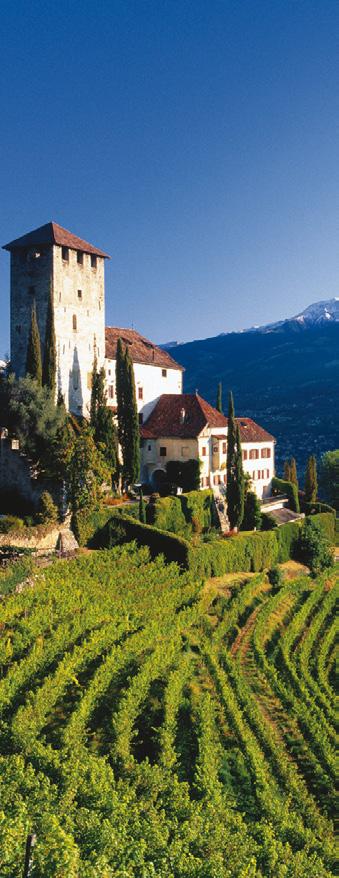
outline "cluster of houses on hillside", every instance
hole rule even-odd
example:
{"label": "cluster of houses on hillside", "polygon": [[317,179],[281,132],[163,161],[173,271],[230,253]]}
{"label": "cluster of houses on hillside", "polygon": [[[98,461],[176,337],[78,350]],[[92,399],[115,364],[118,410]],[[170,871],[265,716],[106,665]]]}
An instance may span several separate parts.
{"label": "cluster of houses on hillside", "polygon": [[[201,460],[201,487],[222,491],[226,481],[227,418],[197,394],[183,394],[183,368],[165,351],[134,330],[105,326],[105,296],[104,267],[108,254],[51,222],[5,245],[11,256],[11,363],[13,371],[19,377],[25,374],[27,344],[30,328],[32,304],[35,300],[41,341],[44,342],[50,296],[53,304],[57,357],[57,385],[70,411],[86,417],[89,413],[93,361],[96,356],[99,368],[105,366],[107,403],[114,411],[116,407],[115,367],[117,344],[119,337],[129,349],[133,361],[141,441],[141,480],[157,487],[169,461],[183,461],[194,458]],[[241,435],[244,471],[249,474],[253,487],[260,499],[269,496],[274,469],[274,437],[250,419],[243,416],[238,419]]]}

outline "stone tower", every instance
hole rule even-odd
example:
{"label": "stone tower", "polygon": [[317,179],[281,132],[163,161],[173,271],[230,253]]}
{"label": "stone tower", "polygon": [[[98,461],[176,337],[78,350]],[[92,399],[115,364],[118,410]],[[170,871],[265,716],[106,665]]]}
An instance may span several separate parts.
{"label": "stone tower", "polygon": [[31,319],[32,304],[35,300],[42,350],[44,346],[49,296],[53,302],[56,340],[57,364],[56,386],[63,394],[66,406],[76,414],[88,415],[91,391],[91,376],[94,357],[96,353],[99,368],[105,364],[105,321],[104,260],[109,256],[55,223],[51,222],[7,244],[4,248],[11,252],[11,366],[17,377],[25,375],[27,346]]}

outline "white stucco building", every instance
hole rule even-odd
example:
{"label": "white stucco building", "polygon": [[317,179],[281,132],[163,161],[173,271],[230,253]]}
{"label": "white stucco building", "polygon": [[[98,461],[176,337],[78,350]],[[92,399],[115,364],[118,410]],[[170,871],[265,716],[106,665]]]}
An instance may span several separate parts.
{"label": "white stucco building", "polygon": [[[155,487],[166,474],[166,464],[170,461],[185,461],[193,458],[201,460],[201,488],[220,489],[226,486],[227,418],[211,406],[197,394],[166,395],[161,396],[147,421],[141,426],[142,446],[142,466],[141,477],[144,482],[149,481]],[[271,489],[271,481],[274,474],[274,454],[275,438],[249,418],[238,418],[241,436],[244,471],[249,474],[253,488],[259,498],[269,496]]]}
{"label": "white stucco building", "polygon": [[115,372],[116,362],[116,354],[118,339],[121,338],[124,345],[128,347],[134,367],[137,405],[141,424],[148,418],[162,394],[182,394],[182,384],[183,368],[173,360],[170,355],[134,330],[115,327],[106,327],[106,356],[105,363],[107,387],[107,404],[115,410],[117,405]]}

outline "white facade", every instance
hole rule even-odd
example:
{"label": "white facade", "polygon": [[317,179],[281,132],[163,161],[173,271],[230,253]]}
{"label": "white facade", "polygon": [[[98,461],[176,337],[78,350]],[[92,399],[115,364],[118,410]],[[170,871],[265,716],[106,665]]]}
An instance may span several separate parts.
{"label": "white facade", "polygon": [[[162,366],[146,364],[134,362],[134,371],[138,412],[142,417],[143,423],[148,418],[156,404],[160,396],[165,393],[176,394],[182,394],[182,373],[180,370]],[[117,404],[116,393],[116,360],[106,358],[105,363],[106,379],[107,401],[108,405],[116,408]]]}
{"label": "white facade", "polygon": [[[171,460],[182,461],[194,458],[201,460],[201,488],[224,489],[226,484],[227,427],[216,427],[210,428],[206,426],[196,438],[164,437],[153,439],[144,439],[142,449],[142,469],[141,476],[143,481],[152,480],[153,473],[160,471],[166,472],[166,464]],[[274,475],[274,440],[243,442],[242,444],[243,466],[244,472],[249,474],[251,481],[251,488],[260,499],[270,496],[272,479]]]}

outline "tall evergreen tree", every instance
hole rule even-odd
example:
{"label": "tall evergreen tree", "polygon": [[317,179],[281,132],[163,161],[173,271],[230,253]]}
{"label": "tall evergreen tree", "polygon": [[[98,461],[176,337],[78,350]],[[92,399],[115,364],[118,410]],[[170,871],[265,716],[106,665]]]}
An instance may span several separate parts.
{"label": "tall evergreen tree", "polygon": [[42,383],[42,370],[41,347],[40,337],[36,313],[36,307],[35,302],[33,302],[31,314],[31,321],[26,358],[26,374],[35,380],[41,385]]}
{"label": "tall evergreen tree", "polygon": [[227,501],[227,513],[229,520],[231,529],[240,528],[244,513],[244,493],[245,489],[244,476],[242,462],[242,456],[239,426],[235,419],[233,397],[231,391],[229,397],[227,457],[227,487],[226,491]]}
{"label": "tall evergreen tree", "polygon": [[118,436],[123,460],[122,467],[123,478],[125,485],[130,484],[138,479],[140,470],[140,444],[139,421],[137,407],[133,364],[128,349],[124,349],[120,338],[117,347],[116,370],[116,388],[118,408]]}
{"label": "tall evergreen tree", "polygon": [[298,490],[298,483],[297,470],[296,461],[294,457],[291,457],[289,462],[290,466],[290,479],[289,479],[292,483],[296,485],[296,486]]}
{"label": "tall evergreen tree", "polygon": [[317,476],[317,468],[316,459],[314,455],[312,455],[308,458],[305,476],[305,499],[307,502],[314,503],[317,498],[318,487]]}
{"label": "tall evergreen tree", "polygon": [[96,417],[97,413],[98,397],[98,377],[97,358],[95,353],[93,364],[92,373],[91,393],[90,408],[90,423],[93,429],[95,429]]}
{"label": "tall evergreen tree", "polygon": [[116,392],[117,402],[118,424],[118,438],[122,453],[125,446],[125,418],[126,396],[126,367],[125,356],[126,352],[123,345],[121,338],[119,338],[117,343],[116,366]]}
{"label": "tall evergreen tree", "polygon": [[56,381],[56,344],[54,320],[54,313],[52,297],[50,294],[49,299],[46,326],[44,352],[42,375],[42,381],[43,385],[47,386],[51,393],[55,395]]}
{"label": "tall evergreen tree", "polygon": [[291,470],[290,469],[290,464],[289,460],[285,459],[284,464],[283,476],[286,481],[290,481]]}
{"label": "tall evergreen tree", "polygon": [[216,405],[216,409],[221,413],[223,412],[222,395],[222,383],[221,380],[218,384],[217,394]]}
{"label": "tall evergreen tree", "polygon": [[140,434],[139,419],[137,407],[135,385],[134,370],[132,361],[127,348],[125,356],[126,380],[125,426],[125,434],[126,440],[123,461],[123,472],[127,483],[132,483],[138,480],[140,473]]}
{"label": "tall evergreen tree", "polygon": [[93,365],[92,380],[92,387],[90,409],[90,424],[92,428],[94,440],[110,469],[113,476],[116,475],[118,467],[118,452],[117,433],[112,414],[107,405],[105,386],[105,371],[103,366],[98,372],[97,365],[97,360],[95,356]]}

